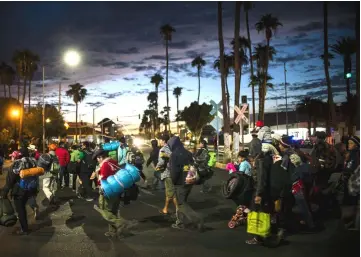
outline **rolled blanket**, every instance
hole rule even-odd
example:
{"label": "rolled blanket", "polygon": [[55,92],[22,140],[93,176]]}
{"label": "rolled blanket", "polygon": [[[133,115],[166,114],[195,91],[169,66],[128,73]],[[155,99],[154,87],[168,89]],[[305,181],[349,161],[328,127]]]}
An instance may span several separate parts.
{"label": "rolled blanket", "polygon": [[39,176],[43,175],[45,171],[44,170],[43,168],[39,167],[34,167],[36,168],[25,169],[20,171],[20,174],[19,174],[21,178],[24,178],[32,176]]}

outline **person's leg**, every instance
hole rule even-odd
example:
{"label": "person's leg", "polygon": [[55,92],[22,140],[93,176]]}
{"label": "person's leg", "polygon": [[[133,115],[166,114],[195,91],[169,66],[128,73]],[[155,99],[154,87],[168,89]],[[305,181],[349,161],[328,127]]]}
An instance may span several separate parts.
{"label": "person's leg", "polygon": [[77,173],[74,173],[72,177],[72,187],[73,191],[76,191],[77,187],[77,177],[78,177]]}
{"label": "person's leg", "polygon": [[315,227],[312,216],[307,203],[303,195],[295,195],[295,197],[296,205],[299,207],[302,214],[302,217],[304,221],[309,229],[313,229]]}
{"label": "person's leg", "polygon": [[69,173],[66,166],[64,168],[64,181],[65,187],[69,187]]}
{"label": "person's leg", "polygon": [[59,188],[62,188],[64,176],[64,171],[65,173],[64,167],[60,166],[59,175],[59,180],[58,182]]}
{"label": "person's leg", "polygon": [[15,197],[14,200],[14,204],[16,212],[17,212],[20,225],[21,229],[21,232],[26,233],[28,233],[28,223],[27,218],[26,205],[28,198],[27,196],[22,196],[24,197]]}
{"label": "person's leg", "polygon": [[81,177],[82,185],[84,189],[84,197],[88,200],[90,201],[92,198],[93,194],[92,189],[90,184],[91,184],[90,178],[91,174],[85,173],[81,173]]}

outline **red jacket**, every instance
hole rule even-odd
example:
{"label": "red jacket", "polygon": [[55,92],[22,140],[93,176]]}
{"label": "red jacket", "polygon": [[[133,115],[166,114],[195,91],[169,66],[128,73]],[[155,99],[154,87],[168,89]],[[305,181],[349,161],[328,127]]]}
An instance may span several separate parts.
{"label": "red jacket", "polygon": [[58,158],[59,162],[59,165],[63,167],[64,167],[65,165],[66,167],[70,160],[70,157],[69,152],[64,148],[60,147],[56,149],[55,153]]}
{"label": "red jacket", "polygon": [[116,161],[112,159],[108,159],[110,160],[105,160],[101,165],[99,172],[99,179],[102,180],[106,180],[108,177],[113,175],[120,169],[118,165],[117,161]]}

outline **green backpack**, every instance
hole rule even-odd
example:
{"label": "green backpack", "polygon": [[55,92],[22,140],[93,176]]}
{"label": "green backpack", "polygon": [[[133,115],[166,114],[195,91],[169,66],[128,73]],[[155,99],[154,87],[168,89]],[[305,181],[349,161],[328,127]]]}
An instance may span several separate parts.
{"label": "green backpack", "polygon": [[208,165],[209,167],[213,167],[215,166],[217,161],[216,154],[215,152],[210,152],[208,153],[210,158],[209,157]]}
{"label": "green backpack", "polygon": [[58,174],[60,170],[60,166],[57,156],[51,156],[52,158],[52,162],[50,170],[50,173],[54,174],[52,175],[56,175]]}

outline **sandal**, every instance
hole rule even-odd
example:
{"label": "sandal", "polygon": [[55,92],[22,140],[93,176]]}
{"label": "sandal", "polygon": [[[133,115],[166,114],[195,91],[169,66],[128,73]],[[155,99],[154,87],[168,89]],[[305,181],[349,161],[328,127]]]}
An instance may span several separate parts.
{"label": "sandal", "polygon": [[164,215],[165,216],[169,215],[168,211],[167,213],[162,212],[164,211],[162,210],[158,210],[160,214]]}
{"label": "sandal", "polygon": [[255,238],[253,238],[249,240],[246,240],[246,244],[252,245],[256,245],[261,243]]}

